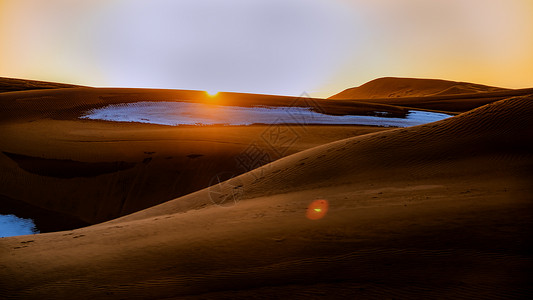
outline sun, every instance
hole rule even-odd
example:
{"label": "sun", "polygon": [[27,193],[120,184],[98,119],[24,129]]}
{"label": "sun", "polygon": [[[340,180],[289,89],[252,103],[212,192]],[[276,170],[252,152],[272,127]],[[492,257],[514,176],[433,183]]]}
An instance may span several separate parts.
{"label": "sun", "polygon": [[214,90],[207,90],[205,91],[207,95],[211,97],[215,97],[219,92]]}

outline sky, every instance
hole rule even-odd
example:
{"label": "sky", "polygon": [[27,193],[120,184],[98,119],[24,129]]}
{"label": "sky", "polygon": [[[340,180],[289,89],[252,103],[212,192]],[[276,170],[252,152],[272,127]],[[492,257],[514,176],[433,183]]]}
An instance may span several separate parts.
{"label": "sky", "polygon": [[69,83],[101,87],[134,87],[206,90],[210,92],[227,91],[298,96],[305,92],[314,97],[328,97],[347,88],[360,85],[373,79],[387,76],[444,79],[512,88],[533,87],[533,0],[258,0],[34,0],[0,0],[0,76]]}

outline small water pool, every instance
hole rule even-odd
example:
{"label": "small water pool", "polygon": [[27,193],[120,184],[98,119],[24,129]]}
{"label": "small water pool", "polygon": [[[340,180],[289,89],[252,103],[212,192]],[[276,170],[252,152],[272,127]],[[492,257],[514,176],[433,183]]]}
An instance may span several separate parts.
{"label": "small water pool", "polygon": [[405,118],[399,118],[385,117],[383,113],[375,112],[375,116],[347,115],[340,116],[318,113],[307,107],[283,107],[261,106],[248,107],[228,106],[187,102],[155,102],[145,101],[130,103],[109,105],[101,108],[93,109],[87,112],[81,118],[86,119],[122,122],[135,122],[174,126],[183,125],[240,125],[263,124],[277,124],[281,123],[292,124],[318,124],[341,125],[365,125],[391,127],[406,127],[419,125],[441,120],[452,116],[447,114],[423,111],[410,110]]}
{"label": "small water pool", "polygon": [[34,223],[32,219],[28,219],[20,218],[14,215],[11,214],[7,215],[0,215],[0,237],[6,237],[32,234],[39,233],[39,231]]}

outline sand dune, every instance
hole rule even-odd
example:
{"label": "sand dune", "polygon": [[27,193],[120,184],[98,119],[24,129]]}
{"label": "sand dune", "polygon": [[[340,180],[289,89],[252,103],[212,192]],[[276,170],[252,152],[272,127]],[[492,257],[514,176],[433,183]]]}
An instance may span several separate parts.
{"label": "sand dune", "polygon": [[[455,164],[468,163],[477,157],[494,158],[493,165],[503,161],[505,166],[501,172],[513,167],[512,159],[524,157],[530,159],[533,152],[533,144],[526,142],[533,137],[531,117],[533,105],[531,96],[506,99],[446,120],[404,129],[397,129],[341,140],[325,145],[316,147],[276,161],[252,172],[240,176],[234,179],[251,185],[244,184],[246,198],[270,194],[285,193],[330,185],[341,180],[346,184],[367,181],[372,182],[384,180],[384,175],[390,173],[405,179],[405,174],[409,174],[409,180],[416,180],[418,176],[446,176],[447,172],[453,173],[457,172]],[[210,204],[205,196],[200,203],[193,202],[189,208],[184,204],[187,200],[174,201],[131,215],[125,218],[135,218],[142,215],[152,216],[151,211],[161,210],[161,214],[180,212]],[[494,165],[487,166],[472,164],[472,171],[481,174],[485,168],[492,170]],[[520,167],[524,175],[528,175],[526,167]],[[185,197],[196,198],[195,193]],[[178,205],[178,211],[170,207]],[[438,164],[438,169],[432,164]]]}
{"label": "sand dune", "polygon": [[363,99],[411,97],[420,97],[440,95],[448,95],[469,94],[487,92],[505,91],[506,89],[470,83],[431,79],[402,78],[388,77],[373,80],[358,87],[350,88],[330,97],[332,99]]}
{"label": "sand dune", "polygon": [[533,93],[533,89],[503,89],[468,83],[439,80],[400,78],[381,78],[369,82],[359,87],[348,89],[329,98],[332,99],[350,101],[346,99],[352,99],[353,102],[364,102],[377,103],[395,106],[417,108],[447,112],[465,112],[484,105],[511,97],[518,96],[528,95]]}
{"label": "sand dune", "polygon": [[[388,130],[339,140],[290,155],[221,184],[215,195],[226,197],[239,188],[237,203],[229,207],[214,205],[212,189],[207,188],[151,208],[108,222],[72,231],[0,239],[0,254],[5,257],[0,264],[0,297],[70,299],[74,294],[78,298],[204,298],[307,298],[312,297],[417,298],[528,298],[533,294],[530,272],[533,265],[532,250],[532,145],[533,96],[522,96],[499,101],[443,121],[409,128]],[[305,218],[307,205],[318,199],[329,201],[329,211],[324,218],[313,221]]]}

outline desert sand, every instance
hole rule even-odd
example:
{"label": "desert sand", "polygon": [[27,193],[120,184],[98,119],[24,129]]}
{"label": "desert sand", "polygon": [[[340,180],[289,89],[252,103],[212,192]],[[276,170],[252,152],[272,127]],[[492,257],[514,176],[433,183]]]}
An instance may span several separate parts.
{"label": "desert sand", "polygon": [[[45,299],[131,299],[168,299],[375,298],[425,299],[440,298],[528,298],[532,297],[533,193],[533,93],[528,90],[482,90],[478,92],[439,96],[414,93],[418,96],[382,99],[387,90],[362,100],[315,100],[332,113],[343,113],[351,109],[375,109],[374,104],[398,113],[413,107],[456,113],[455,117],[415,127],[391,128],[360,126],[289,126],[299,137],[288,147],[269,150],[268,158],[242,169],[235,159],[257,141],[259,149],[269,149],[264,140],[258,139],[269,125],[177,127],[76,119],[81,111],[105,104],[149,98],[153,101],[187,95],[197,102],[201,94],[185,91],[95,89],[78,87],[35,91],[16,91],[0,94],[0,134],[1,193],[13,207],[24,203],[91,226],[76,229],[0,239],[0,298]],[[210,187],[212,177],[226,170],[237,176]],[[278,97],[252,96],[254,103],[295,101]],[[226,95],[226,101],[243,102],[247,95]],[[307,210],[317,200],[329,207]],[[313,220],[305,216],[322,213],[326,214]]]}

